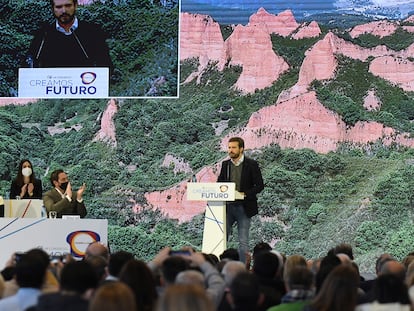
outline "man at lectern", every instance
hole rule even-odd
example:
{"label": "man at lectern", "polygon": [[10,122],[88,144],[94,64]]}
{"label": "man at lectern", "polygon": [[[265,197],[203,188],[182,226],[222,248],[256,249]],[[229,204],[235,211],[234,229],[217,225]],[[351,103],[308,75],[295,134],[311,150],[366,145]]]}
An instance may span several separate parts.
{"label": "man at lectern", "polygon": [[105,36],[103,30],[97,25],[81,20],[76,17],[76,12],[78,4],[78,0],[50,0],[51,8],[55,18],[54,22],[43,27],[36,33],[34,38],[31,43],[27,60],[29,67],[49,68],[52,67],[105,67],[112,68],[112,62],[109,53],[109,49],[105,41]]}
{"label": "man at lectern", "polygon": [[72,191],[72,187],[67,175],[61,168],[52,172],[50,179],[51,183],[54,188],[46,192],[43,197],[43,202],[46,209],[48,216],[51,211],[57,211],[57,217],[60,218],[64,215],[80,215],[81,218],[85,217],[86,213],[86,208],[84,204],[83,198],[83,194],[87,186],[84,184],[80,187],[78,191]]}
{"label": "man at lectern", "polygon": [[236,190],[235,201],[230,202],[226,202],[227,241],[230,235],[233,223],[237,223],[239,243],[239,251],[240,261],[245,262],[246,258],[246,254],[249,250],[249,231],[252,216],[258,214],[257,195],[264,189],[264,185],[261,172],[258,163],[254,160],[244,156],[244,140],[239,137],[231,137],[228,143],[228,154],[230,159],[223,161],[219,177],[217,182],[234,182],[236,185]]}

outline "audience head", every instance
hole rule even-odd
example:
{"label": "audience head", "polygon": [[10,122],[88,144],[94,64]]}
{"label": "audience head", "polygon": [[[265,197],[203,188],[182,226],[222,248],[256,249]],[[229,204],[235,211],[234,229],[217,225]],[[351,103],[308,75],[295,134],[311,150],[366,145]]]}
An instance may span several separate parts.
{"label": "audience head", "polygon": [[93,268],[88,262],[84,261],[73,261],[65,264],[62,269],[60,276],[60,287],[62,291],[67,291],[74,292],[80,295],[84,295],[88,292],[86,291],[95,289],[98,285],[98,277],[95,272]]}
{"label": "audience head", "polygon": [[312,309],[323,311],[354,311],[357,301],[357,295],[359,284],[359,277],[355,269],[352,265],[337,265],[329,274],[323,283],[322,286],[317,295],[311,303]]}
{"label": "audience head", "polygon": [[375,281],[373,289],[375,300],[382,304],[391,303],[410,304],[410,301],[407,288],[400,276],[393,274],[383,274],[378,276],[378,277]]}
{"label": "audience head", "polygon": [[267,252],[272,250],[272,248],[268,243],[264,242],[260,242],[256,244],[253,249],[253,258],[257,255],[262,252]]}
{"label": "audience head", "polygon": [[400,262],[396,260],[387,260],[387,261],[383,263],[379,272],[379,275],[387,275],[391,274],[396,276],[401,279],[404,283],[405,278],[406,270],[404,265]]}
{"label": "audience head", "polygon": [[180,272],[176,277],[175,284],[183,284],[188,285],[201,286],[203,289],[205,286],[205,279],[203,274],[199,271],[191,269]]}
{"label": "audience head", "polygon": [[289,269],[289,273],[286,274],[285,283],[286,287],[288,291],[300,289],[305,290],[309,290],[312,288],[313,282],[313,275],[311,271],[305,266],[298,265],[293,267]]}
{"label": "audience head", "polygon": [[84,256],[86,260],[88,257],[89,256],[100,256],[104,258],[104,259],[108,261],[109,259],[109,250],[107,246],[98,241],[93,241],[95,242],[91,242],[87,247],[85,251],[85,255]]}
{"label": "audience head", "polygon": [[230,286],[230,285],[237,274],[241,272],[247,272],[245,264],[239,261],[228,261],[224,266],[222,270],[222,275],[223,275],[226,286]]}
{"label": "audience head", "polygon": [[322,285],[327,277],[333,269],[337,266],[341,264],[341,263],[340,259],[335,255],[333,254],[329,254],[326,256],[321,260],[319,269],[316,275],[315,280],[316,292],[317,292],[321,289]]}
{"label": "audience head", "polygon": [[36,288],[40,289],[44,282],[49,264],[49,257],[47,253],[40,249],[32,249],[20,256],[20,257],[16,264],[15,275],[17,284],[23,288]]}
{"label": "audience head", "polygon": [[91,255],[84,259],[87,262],[91,265],[94,270],[99,282],[101,282],[106,278],[107,274],[107,266],[108,264],[104,257]]}
{"label": "audience head", "polygon": [[354,261],[353,250],[353,249],[351,245],[346,243],[342,243],[334,247],[333,252],[335,254],[346,254],[352,262],[353,259]]}
{"label": "audience head", "polygon": [[240,259],[239,254],[237,249],[233,248],[229,248],[225,250],[224,251],[220,256],[219,255],[220,260],[228,259],[238,261]]}
{"label": "audience head", "polygon": [[257,277],[255,274],[245,271],[247,272],[241,272],[235,276],[233,281],[230,286],[230,295],[227,296],[229,300],[230,305],[235,309],[240,310],[256,310],[261,303],[262,295],[261,297],[259,282]]}
{"label": "audience head", "polygon": [[191,311],[195,310],[200,311],[214,311],[215,308],[212,302],[208,297],[205,290],[199,286],[188,285],[180,284],[174,284],[168,287],[167,287],[165,291],[161,296],[157,304],[156,311]]}
{"label": "audience head", "polygon": [[291,255],[286,258],[286,261],[284,265],[283,274],[283,279],[286,280],[287,276],[293,268],[298,266],[307,267],[307,263],[305,258],[303,256],[299,255]]}
{"label": "audience head", "polygon": [[394,260],[394,259],[390,254],[386,253],[382,254],[377,258],[375,265],[375,270],[377,275],[379,274],[382,268],[383,264],[390,260]]}
{"label": "audience head", "polygon": [[95,293],[90,302],[88,311],[126,311],[137,310],[134,295],[131,289],[124,283],[117,281],[105,283],[98,287]]}
{"label": "audience head", "polygon": [[161,278],[165,285],[169,285],[174,283],[177,275],[181,272],[187,270],[189,267],[189,262],[183,258],[179,256],[171,256],[166,259],[163,262],[161,266]]}
{"label": "audience head", "polygon": [[146,263],[140,260],[133,259],[127,262],[122,269],[119,276],[120,281],[121,281],[129,286],[133,292],[135,297],[136,303],[138,310],[152,310],[155,304],[157,298],[156,285],[154,277],[151,271],[148,267]]}
{"label": "audience head", "polygon": [[252,269],[254,274],[261,278],[272,279],[276,277],[278,273],[279,269],[279,260],[277,256],[277,255],[272,252],[266,251],[268,252],[262,252],[256,255],[254,260],[253,267]]}
{"label": "audience head", "polygon": [[124,265],[129,261],[133,259],[134,259],[134,255],[132,253],[125,251],[119,251],[114,253],[109,256],[108,269],[108,271],[111,276],[118,277]]}

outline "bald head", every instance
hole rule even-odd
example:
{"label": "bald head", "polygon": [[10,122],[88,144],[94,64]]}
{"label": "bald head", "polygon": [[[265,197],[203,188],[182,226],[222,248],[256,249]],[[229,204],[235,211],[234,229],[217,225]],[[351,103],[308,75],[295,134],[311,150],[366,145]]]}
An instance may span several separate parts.
{"label": "bald head", "polygon": [[89,256],[98,256],[102,257],[107,260],[109,259],[109,251],[107,247],[101,243],[99,242],[91,242],[87,247],[85,251],[85,256],[86,260]]}
{"label": "bald head", "polygon": [[391,260],[387,261],[383,264],[379,273],[379,275],[394,275],[403,280],[405,279],[406,270],[404,265],[400,262],[395,260]]}

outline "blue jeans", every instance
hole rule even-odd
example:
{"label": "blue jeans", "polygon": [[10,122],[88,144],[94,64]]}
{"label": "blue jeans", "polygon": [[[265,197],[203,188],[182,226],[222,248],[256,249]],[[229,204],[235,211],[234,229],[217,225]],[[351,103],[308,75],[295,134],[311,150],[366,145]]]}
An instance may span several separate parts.
{"label": "blue jeans", "polygon": [[232,231],[232,227],[234,223],[237,223],[238,236],[239,242],[239,250],[238,248],[240,260],[244,263],[246,262],[246,254],[249,250],[249,233],[251,218],[246,216],[243,207],[242,203],[236,201],[234,202],[228,202],[226,210],[227,238],[228,242]]}

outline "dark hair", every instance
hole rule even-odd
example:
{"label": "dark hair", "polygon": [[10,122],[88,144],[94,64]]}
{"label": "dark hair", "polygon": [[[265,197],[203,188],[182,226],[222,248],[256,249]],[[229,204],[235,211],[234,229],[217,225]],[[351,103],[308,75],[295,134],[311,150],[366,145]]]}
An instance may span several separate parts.
{"label": "dark hair", "polygon": [[224,250],[222,254],[221,253],[219,257],[221,259],[219,260],[228,259],[234,260],[238,261],[240,259],[239,254],[237,249],[233,248],[229,248],[225,250]]}
{"label": "dark hair", "polygon": [[233,280],[230,286],[230,292],[233,298],[233,301],[236,308],[241,308],[244,310],[256,310],[258,302],[260,295],[260,288],[258,279],[256,275],[246,271],[238,273]]}
{"label": "dark hair", "polygon": [[229,142],[238,142],[239,149],[240,148],[244,148],[244,140],[240,137],[233,137],[229,139]]}
{"label": "dark hair", "polygon": [[48,259],[49,257],[46,252],[40,249],[33,249],[22,255],[20,259],[16,264],[16,281],[19,286],[23,288],[40,288],[43,284],[45,278],[46,272],[48,265]]}
{"label": "dark hair", "polygon": [[32,173],[30,177],[29,176],[30,182],[34,184],[35,179],[35,175],[31,161],[27,159],[22,159],[19,164],[18,169],[16,180],[16,184],[20,186],[22,186],[24,183],[24,177],[22,173],[23,164],[26,162],[28,162],[29,163],[32,170]]}
{"label": "dark hair", "polygon": [[410,304],[407,287],[401,278],[395,275],[391,274],[386,274],[384,275],[380,275],[375,281],[373,288],[374,296],[377,301],[382,304],[391,303]]}
{"label": "dark hair", "polygon": [[89,289],[98,287],[98,277],[96,274],[94,269],[90,263],[86,261],[75,261],[66,263],[61,271],[60,280],[61,289],[73,291],[81,295],[85,293]]}
{"label": "dark hair", "polygon": [[64,170],[62,169],[58,169],[56,170],[51,173],[50,180],[53,187],[55,186],[54,183],[54,181],[58,181],[58,178],[59,174],[64,173]]}
{"label": "dark hair", "polygon": [[178,256],[170,256],[162,263],[161,270],[162,275],[165,281],[170,284],[174,283],[175,279],[178,274],[179,273],[188,269],[189,265],[187,261],[183,258]]}
{"label": "dark hair", "polygon": [[341,264],[341,262],[339,258],[335,255],[331,253],[326,256],[321,260],[319,269],[317,273],[315,278],[315,282],[316,292],[318,293],[323,283],[331,271],[337,266]]}
{"label": "dark hair", "polygon": [[254,274],[255,274],[262,278],[271,279],[273,279],[276,275],[279,269],[279,259],[277,255],[271,252],[267,251],[268,252],[262,252],[256,255],[254,259],[253,268],[252,267]]}
{"label": "dark hair", "polygon": [[253,249],[253,257],[254,257],[260,253],[265,252],[271,251],[272,249],[272,247],[266,242],[260,242],[256,244]]}
{"label": "dark hair", "polygon": [[156,284],[155,279],[151,271],[145,262],[140,260],[132,259],[125,264],[122,269],[119,277],[120,281],[126,284],[130,287],[134,294],[138,310],[152,310],[156,302],[158,295],[157,296]]}
{"label": "dark hair", "polygon": [[108,268],[109,274],[113,276],[118,277],[124,265],[129,261],[133,259],[134,259],[134,255],[130,252],[124,251],[121,250],[110,255],[108,264]]}
{"label": "dark hair", "polygon": [[342,243],[334,247],[334,254],[338,254],[342,253],[348,255],[348,257],[352,260],[354,260],[352,245],[346,243]]}
{"label": "dark hair", "polygon": [[[54,5],[54,0],[50,0],[50,4],[52,7],[53,9]],[[72,0],[74,5],[77,5],[78,1],[79,0]]]}

